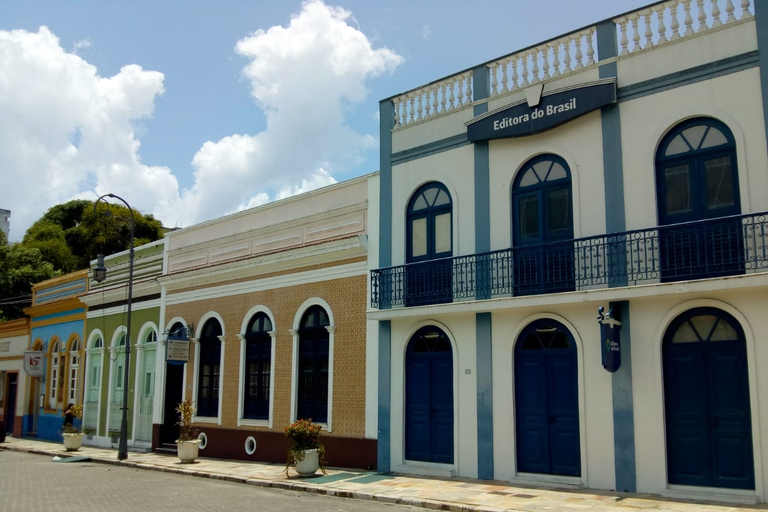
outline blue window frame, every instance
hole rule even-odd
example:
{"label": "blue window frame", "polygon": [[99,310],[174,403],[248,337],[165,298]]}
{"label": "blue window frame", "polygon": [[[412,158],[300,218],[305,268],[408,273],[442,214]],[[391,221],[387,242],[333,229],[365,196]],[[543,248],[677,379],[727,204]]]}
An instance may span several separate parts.
{"label": "blue window frame", "polygon": [[439,182],[430,182],[420,187],[410,199],[407,212],[407,262],[410,264],[406,275],[407,287],[406,304],[410,306],[426,304],[444,303],[452,301],[452,225],[452,199],[446,187]]}
{"label": "blue window frame", "polygon": [[269,416],[272,339],[270,333],[273,329],[271,321],[265,313],[261,312],[253,316],[250,321],[245,336],[245,361],[243,418],[268,420]]}
{"label": "blue window frame", "polygon": [[657,205],[660,226],[687,223],[691,224],[660,229],[661,281],[713,277],[743,273],[744,267],[742,223],[737,219],[721,219],[741,213],[735,141],[731,131],[722,122],[709,118],[695,118],[680,123],[663,138],[656,155]]}
{"label": "blue window frame", "polygon": [[568,166],[564,159],[554,154],[544,154],[529,160],[519,171],[514,181],[512,190],[513,244],[515,248],[514,281],[514,295],[522,295],[559,292],[574,290],[573,251],[573,234],[571,176]]}
{"label": "blue window frame", "polygon": [[329,350],[329,331],[325,328],[330,325],[328,314],[321,306],[312,306],[305,313],[302,318],[299,331],[298,372],[298,386],[297,419],[311,419],[317,422],[326,423],[328,418]]}
{"label": "blue window frame", "polygon": [[200,342],[198,374],[197,414],[206,417],[217,417],[219,410],[219,394],[221,359],[221,342],[222,328],[217,319],[209,319],[204,325]]}

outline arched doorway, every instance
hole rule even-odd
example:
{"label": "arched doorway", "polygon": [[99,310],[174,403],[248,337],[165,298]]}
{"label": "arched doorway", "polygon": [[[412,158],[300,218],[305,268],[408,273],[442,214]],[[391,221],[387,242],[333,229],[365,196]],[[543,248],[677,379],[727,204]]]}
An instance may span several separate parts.
{"label": "arched doorway", "polygon": [[418,330],[410,340],[406,351],[405,390],[405,459],[410,460],[450,464],[454,462],[453,360],[451,343],[446,334],[439,328],[432,326],[427,326]]}
{"label": "arched doorway", "polygon": [[516,342],[514,355],[517,471],[521,472],[571,476],[581,476],[578,394],[578,359],[576,346],[571,334],[565,326],[551,319],[541,319],[532,323],[525,328]]}
{"label": "arched doorway", "polygon": [[755,489],[746,343],[743,329],[730,314],[715,308],[695,308],[677,317],[669,326],[663,338],[663,357],[668,483],[675,484],[724,488]]}
{"label": "arched doorway", "polygon": [[[175,442],[179,435],[178,416],[175,409],[182,400],[183,396],[183,389],[185,361],[166,360],[165,369],[165,384],[163,408],[163,423],[160,427],[159,444],[160,449],[175,450]],[[189,340],[187,327],[182,322],[175,322],[168,331],[168,339]]]}

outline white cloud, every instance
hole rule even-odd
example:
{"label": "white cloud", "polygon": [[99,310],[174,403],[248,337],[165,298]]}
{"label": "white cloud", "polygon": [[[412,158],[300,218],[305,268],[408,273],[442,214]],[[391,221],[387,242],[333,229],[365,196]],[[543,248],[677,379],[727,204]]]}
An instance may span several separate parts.
{"label": "white cloud", "polygon": [[257,107],[263,110],[267,120],[265,131],[255,134],[236,134],[204,143],[193,157],[194,184],[184,191],[168,167],[143,165],[140,155],[139,121],[153,117],[156,99],[164,93],[164,74],[129,63],[113,76],[105,77],[75,52],[89,47],[88,39],[75,43],[72,52],[65,52],[56,36],[43,26],[36,33],[22,30],[0,31],[0,208],[12,210],[11,240],[19,240],[27,228],[51,206],[75,198],[93,198],[108,192],[117,193],[137,209],[154,215],[170,226],[191,224],[333,183],[333,173],[359,161],[362,154],[375,146],[376,137],[350,129],[345,118],[354,106],[367,98],[366,80],[394,70],[403,59],[389,49],[374,49],[366,36],[356,27],[349,11],[310,0],[292,17],[288,25],[259,30],[237,42],[235,52],[248,60],[243,72]]}
{"label": "white cloud", "polygon": [[77,54],[81,50],[85,49],[89,49],[92,45],[92,44],[89,38],[87,38],[74,42],[73,47],[72,53]]}
{"label": "white cloud", "polygon": [[177,193],[177,182],[167,168],[142,165],[138,153],[140,144],[134,133],[133,122],[153,115],[155,98],[164,93],[162,73],[144,70],[138,65],[125,66],[114,76],[105,78],[98,75],[96,68],[78,56],[63,50],[57,37],[45,26],[35,32],[17,30],[0,32],[0,206],[12,210],[11,241],[20,239],[27,227],[52,205],[78,197],[90,197],[117,190],[126,190],[126,198],[136,208],[150,212]]}
{"label": "white cloud", "polygon": [[420,31],[420,35],[423,40],[427,40],[432,34],[432,30],[430,25],[428,24],[424,24],[426,25],[423,25]]}
{"label": "white cloud", "polygon": [[366,79],[391,71],[402,62],[402,58],[388,49],[373,49],[370,42],[362,32],[350,25],[351,13],[341,8],[328,6],[318,0],[311,0],[303,4],[300,12],[292,17],[287,27],[277,26],[257,31],[237,42],[236,52],[250,60],[243,70],[257,106],[263,110],[267,119],[266,130],[255,135],[232,135],[217,141],[207,141],[194,157],[195,185],[182,196],[187,209],[199,220],[261,202],[266,194],[273,199],[285,197],[335,182],[331,171],[356,160],[358,154],[376,145],[373,135],[357,133],[346,124],[345,116],[353,106],[367,97]]}

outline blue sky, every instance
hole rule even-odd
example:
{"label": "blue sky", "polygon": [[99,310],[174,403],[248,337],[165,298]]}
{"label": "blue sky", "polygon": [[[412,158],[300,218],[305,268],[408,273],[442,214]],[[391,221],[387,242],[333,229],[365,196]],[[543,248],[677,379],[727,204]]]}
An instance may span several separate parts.
{"label": "blue sky", "polygon": [[168,226],[184,226],[378,170],[378,101],[546,39],[646,5],[638,0],[485,0],[465,1],[407,0],[271,1],[211,0],[116,1],[106,0],[4,0],[0,5],[0,208],[12,210],[10,240],[15,240],[51,206],[75,198],[93,198],[111,191],[143,212],[153,214]]}

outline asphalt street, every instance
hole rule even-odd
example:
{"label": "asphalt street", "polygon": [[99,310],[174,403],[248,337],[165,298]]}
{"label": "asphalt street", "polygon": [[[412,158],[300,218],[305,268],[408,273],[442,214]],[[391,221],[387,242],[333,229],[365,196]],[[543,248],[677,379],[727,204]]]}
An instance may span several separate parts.
{"label": "asphalt street", "polygon": [[350,511],[391,512],[424,510],[414,507],[326,496],[317,494],[267,488],[212,479],[87,462],[55,462],[48,456],[0,450],[0,512],[64,512],[103,511],[107,512],[152,511],[170,512],[175,511],[296,511],[300,510],[345,512]]}

